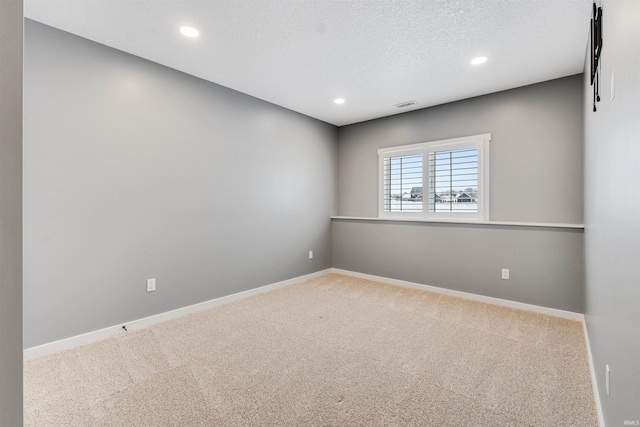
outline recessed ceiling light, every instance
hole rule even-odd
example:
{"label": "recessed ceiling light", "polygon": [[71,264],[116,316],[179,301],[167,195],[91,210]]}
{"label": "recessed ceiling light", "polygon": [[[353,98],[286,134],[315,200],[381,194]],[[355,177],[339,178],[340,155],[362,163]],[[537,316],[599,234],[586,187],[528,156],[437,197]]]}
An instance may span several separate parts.
{"label": "recessed ceiling light", "polygon": [[477,57],[472,60],[471,59],[471,64],[476,65],[482,64],[483,63],[487,61],[489,59],[485,56],[479,56],[481,57]]}
{"label": "recessed ceiling light", "polygon": [[338,98],[334,100],[334,103],[337,104],[344,104],[345,102],[345,100],[341,98]]}
{"label": "recessed ceiling light", "polygon": [[199,34],[198,30],[195,29],[195,28],[187,26],[182,26],[180,29],[181,33],[186,36],[189,37],[197,37]]}

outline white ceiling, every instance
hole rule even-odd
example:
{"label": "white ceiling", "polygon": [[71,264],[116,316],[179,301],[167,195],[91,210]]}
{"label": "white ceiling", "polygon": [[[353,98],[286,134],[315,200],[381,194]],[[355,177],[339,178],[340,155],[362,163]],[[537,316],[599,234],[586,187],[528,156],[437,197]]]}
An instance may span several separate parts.
{"label": "white ceiling", "polygon": [[[588,39],[592,0],[434,0],[412,1],[390,0],[251,0],[24,0],[26,17],[273,103],[338,126],[354,123],[575,74],[582,72]],[[201,32],[197,39],[188,39],[178,32],[181,25],[191,25]],[[484,65],[472,66],[469,61],[480,54],[490,58]],[[392,105],[414,99],[419,105],[400,110]],[[346,99],[343,105],[333,104],[333,98]]]}

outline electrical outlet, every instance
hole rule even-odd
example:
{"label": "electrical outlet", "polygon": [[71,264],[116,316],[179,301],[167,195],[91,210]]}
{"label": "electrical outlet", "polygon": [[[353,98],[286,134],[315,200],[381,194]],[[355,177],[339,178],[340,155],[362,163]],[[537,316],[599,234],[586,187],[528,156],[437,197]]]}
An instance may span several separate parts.
{"label": "electrical outlet", "polygon": [[606,386],[606,391],[608,397],[610,394],[610,369],[608,364],[607,363],[605,367],[606,369],[606,378],[605,382]]}
{"label": "electrical outlet", "polygon": [[147,279],[147,292],[152,292],[156,290],[156,278],[150,278],[152,279]]}
{"label": "electrical outlet", "polygon": [[309,251],[308,255],[309,259],[313,259],[313,251]]}
{"label": "electrical outlet", "polygon": [[509,274],[509,269],[502,268],[502,279],[505,280],[509,280],[510,276],[509,278],[510,272]]}

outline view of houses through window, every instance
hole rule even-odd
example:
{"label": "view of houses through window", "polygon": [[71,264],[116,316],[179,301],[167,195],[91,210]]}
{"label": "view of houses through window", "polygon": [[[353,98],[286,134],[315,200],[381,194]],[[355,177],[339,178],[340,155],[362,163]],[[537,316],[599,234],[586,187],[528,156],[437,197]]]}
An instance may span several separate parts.
{"label": "view of houses through window", "polygon": [[[432,152],[429,156],[428,172],[429,176],[429,185],[428,204],[430,212],[477,212],[478,206],[478,149],[474,147],[464,149]],[[422,154],[400,156],[384,158],[384,207],[386,212],[423,212],[423,158]]]}

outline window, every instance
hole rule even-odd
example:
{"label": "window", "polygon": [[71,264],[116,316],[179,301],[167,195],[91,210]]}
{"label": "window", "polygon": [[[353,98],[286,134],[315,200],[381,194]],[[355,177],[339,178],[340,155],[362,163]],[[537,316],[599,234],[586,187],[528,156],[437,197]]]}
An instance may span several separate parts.
{"label": "window", "polygon": [[378,150],[380,169],[380,193],[379,216],[384,217],[419,217],[430,219],[488,220],[489,158],[489,150],[490,134],[474,136],[395,147],[386,148]]}

